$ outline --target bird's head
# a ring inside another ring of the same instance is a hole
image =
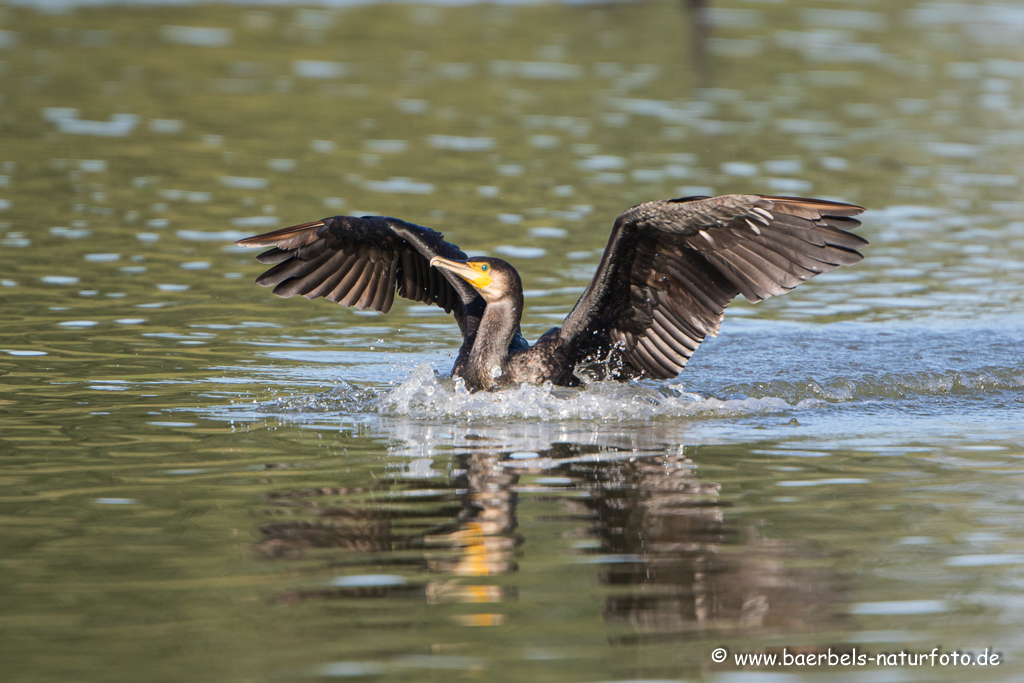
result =
[[[430,261],[431,266],[452,272],[470,284],[489,303],[498,301],[517,289],[521,291],[522,286],[518,275],[513,267],[503,260],[485,257],[475,257],[462,261],[446,259],[436,255]]]

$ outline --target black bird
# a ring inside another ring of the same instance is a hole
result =
[[[517,271],[504,260],[480,257],[470,258],[434,230],[392,218],[336,216],[239,240],[237,245],[272,248],[256,257],[263,264],[276,264],[255,281],[282,296],[323,297],[346,306],[388,312],[397,293],[407,299],[437,305],[454,315],[464,339],[452,372],[471,390],[492,389],[525,382],[572,386],[591,379],[675,378],[707,335],[717,335],[726,306],[740,293],[752,302],[786,293],[808,278],[863,259],[857,249],[868,242],[847,231],[861,224],[852,217],[863,212],[862,207],[823,200],[753,195],[726,195],[717,197],[689,197],[643,203],[619,214],[595,275],[561,327],[549,330],[532,346],[522,337],[523,287]]]

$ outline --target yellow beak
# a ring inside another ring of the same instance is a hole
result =
[[[430,266],[439,268],[453,273],[465,280],[475,288],[480,290],[488,286],[492,283],[492,279],[490,275],[482,271],[480,264],[476,264],[469,261],[456,261],[443,258],[444,257],[436,256],[430,260]]]

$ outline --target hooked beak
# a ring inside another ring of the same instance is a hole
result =
[[[481,290],[492,283],[492,279],[490,275],[480,270],[480,266],[467,261],[458,261],[446,259],[439,256],[434,256],[430,261],[430,266],[451,272],[465,280],[475,288]]]

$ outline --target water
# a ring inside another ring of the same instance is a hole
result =
[[[21,3],[0,7],[0,629],[4,681],[446,680],[471,677],[513,681],[847,681],[1020,680],[1024,563],[1021,498],[1024,302],[1024,204],[1020,199],[1024,23],[1017,7],[995,2],[722,2],[695,34],[684,3],[559,6],[144,6]],[[235,238],[337,213],[394,215],[439,229],[469,253],[501,255],[519,266],[528,290],[524,332],[534,339],[565,316],[594,270],[617,212],[643,200],[731,190],[813,195],[864,204],[865,260],[756,307],[739,301],[678,380],[469,394],[445,377],[458,346],[455,328],[440,310],[400,302],[384,317],[305,300],[278,300],[251,283],[261,268]],[[998,665],[738,666],[734,654],[785,652],[793,654],[997,651]]]

